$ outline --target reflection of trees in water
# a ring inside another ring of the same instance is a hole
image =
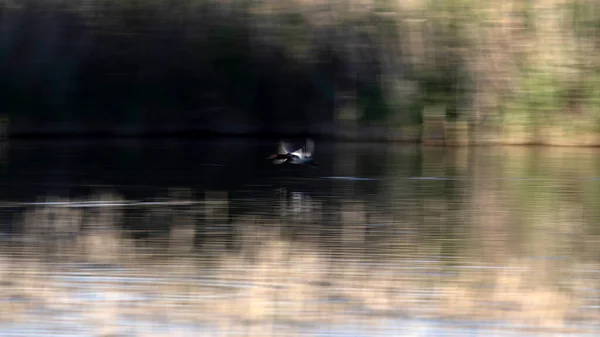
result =
[[[377,180],[328,179],[294,176],[295,172],[253,180],[263,183],[234,189],[166,189],[154,198],[129,200],[116,189],[79,198],[39,200],[56,203],[43,205],[0,205],[0,215],[17,230],[16,239],[11,244],[10,258],[45,256],[50,261],[131,265],[167,278],[166,271],[210,276],[221,282],[247,281],[278,284],[281,288],[265,286],[251,292],[220,290],[244,296],[255,311],[243,313],[238,302],[213,300],[225,312],[233,310],[258,320],[269,316],[269,307],[283,301],[295,307],[311,309],[324,317],[347,305],[363,305],[379,313],[412,310],[436,305],[445,317],[504,318],[532,322],[543,316],[549,326],[573,315],[596,316],[582,305],[595,305],[586,290],[598,274],[599,241],[597,208],[598,180],[588,179],[598,173],[598,158],[592,150],[545,151],[526,149],[487,148],[455,150],[407,147],[363,147],[338,144],[329,159],[335,176],[372,178]],[[159,291],[177,293],[187,289],[212,295],[218,291],[194,282],[174,280]],[[316,306],[312,300],[338,298],[342,304]],[[79,202],[62,208],[56,202]],[[156,195],[156,189],[141,196]],[[84,201],[101,201],[91,206]]]
[[[106,231],[119,232],[144,245],[170,246],[173,251],[188,253],[197,248],[215,253],[239,246],[240,227],[246,226],[243,219],[254,219],[263,225],[272,224],[288,239],[301,242],[312,242],[331,249],[363,249],[374,254],[399,254],[418,255],[417,251],[437,252],[452,260],[457,259],[463,254],[478,255],[491,263],[503,260],[507,255],[521,256],[537,245],[542,251],[550,245],[563,252],[574,249],[573,241],[558,236],[544,235],[534,239],[530,236],[553,223],[553,230],[580,236],[595,229],[586,225],[585,219],[575,217],[582,208],[577,205],[565,205],[554,214],[557,218],[544,217],[549,224],[537,222],[530,224],[522,222],[506,191],[506,182],[499,179],[487,181],[481,173],[473,172],[473,187],[470,191],[471,199],[447,199],[434,186],[447,183],[442,181],[404,181],[402,198],[382,206],[376,196],[352,197],[325,198],[289,188],[279,188],[266,197],[247,200],[248,205],[242,209],[238,208],[244,201],[232,199],[224,191],[207,191],[198,199],[187,190],[183,192],[171,191],[165,198],[143,201],[128,201],[113,192],[91,195],[89,200],[48,199],[37,205],[12,204],[13,218],[22,220],[12,226],[25,235],[47,246],[64,246],[74,242],[76,237]],[[444,186],[441,191],[456,187]]]
[[[195,317],[225,318],[233,314],[239,319],[257,324],[277,318],[314,323],[324,318],[349,319],[338,313],[358,308],[377,315],[399,314],[418,315],[423,308],[430,314],[470,320],[496,318],[545,327],[562,326],[577,306],[588,301],[581,285],[589,286],[581,270],[597,266],[574,250],[567,262],[555,260],[539,261],[490,245],[497,233],[477,221],[489,218],[478,216],[461,218],[468,224],[454,223],[456,214],[446,207],[446,213],[440,212],[443,198],[424,200],[421,208],[412,213],[403,211],[416,208],[411,204],[398,215],[375,208],[363,200],[340,199],[328,204],[294,191],[277,196],[284,199],[287,213],[273,207],[270,212],[234,214],[227,193],[216,191],[197,198],[188,193],[169,193],[170,198],[146,203],[126,203],[115,193],[97,194],[89,198],[103,203],[90,204],[42,205],[30,208],[24,218],[24,237],[38,240],[12,243],[10,254],[0,253],[9,263],[0,264],[0,271],[8,268],[11,273],[0,273],[0,279],[27,272],[28,278],[16,278],[9,283],[18,286],[26,279],[30,282],[23,294],[32,302],[49,301],[63,303],[64,290],[50,278],[76,268],[78,264],[42,271],[35,266],[58,262],[90,263],[99,269],[87,269],[85,275],[115,273],[120,286],[111,289],[122,293],[132,291],[154,294],[163,300],[152,302],[155,310],[170,310],[170,317],[185,317],[186,313],[196,313]],[[303,215],[320,209],[335,213],[335,217],[320,216],[336,223],[317,223],[317,217],[308,222]],[[539,253],[552,254],[557,241],[547,236],[539,246],[549,250]],[[144,237],[137,234],[153,221],[153,233]],[[139,212],[130,227],[125,226],[133,208]],[[452,251],[447,250],[449,240],[462,240]],[[110,273],[101,269],[106,265],[120,267]],[[87,291],[96,286],[93,281],[88,281]],[[137,281],[125,281],[133,272]],[[513,238],[502,236],[503,243],[508,243]],[[176,303],[168,302],[171,297],[178,298]],[[133,314],[145,317],[143,312],[137,311]],[[488,206],[491,199],[485,198],[484,205]],[[48,200],[55,203],[69,200]]]

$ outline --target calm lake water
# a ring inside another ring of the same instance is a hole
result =
[[[505,336],[588,335],[600,332],[600,149],[521,147],[444,148],[393,144],[316,142],[315,162],[320,166],[273,165],[265,158],[276,149],[276,141],[239,139],[214,139],[199,141],[104,140],[100,141],[13,141],[0,147],[0,282],[5,290],[0,295],[0,335],[5,336],[202,336],[244,335],[249,336]]]

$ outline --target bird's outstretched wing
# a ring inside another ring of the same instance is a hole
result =
[[[298,156],[296,157],[303,158],[303,149],[301,148],[291,153],[291,155]]]
[[[296,156],[300,158],[303,158],[303,155],[305,152],[303,147],[300,148],[292,152],[290,152],[290,154]]]
[[[280,154],[286,154],[290,153],[288,144],[282,141],[280,141],[278,147],[277,153]]]
[[[307,138],[305,146],[305,155],[308,156],[312,156],[314,152],[314,143],[312,139],[308,138]]]
[[[290,145],[283,141],[279,141],[278,150],[277,154],[290,154],[296,156],[300,158],[306,157],[310,157],[314,151],[314,144],[312,140],[313,139],[307,139],[305,146],[302,147],[294,151],[291,151],[289,146]]]

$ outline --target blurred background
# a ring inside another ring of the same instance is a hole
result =
[[[589,0],[467,1],[258,1],[170,0],[0,1],[0,299],[0,336],[405,336],[587,336],[600,333],[600,155],[600,58],[600,3]],[[279,137],[301,146],[306,136],[315,138],[317,168],[274,164],[265,158],[276,150]]]
[[[600,5],[591,0],[486,2],[465,0],[421,1],[368,0],[364,1],[213,1],[209,0],[151,1],[35,1],[1,0],[0,9],[0,112],[9,118],[11,135],[83,134],[87,135],[218,134],[312,134],[331,137],[382,139],[428,140],[434,142],[477,142],[575,144],[598,145],[600,79],[597,64]]]

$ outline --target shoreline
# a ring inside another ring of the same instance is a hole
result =
[[[596,139],[586,141],[557,139],[553,140],[539,140],[491,139],[473,140],[464,138],[458,139],[444,139],[407,136],[392,129],[382,129],[380,133],[375,133],[371,130],[367,129],[354,134],[342,133],[296,132],[247,132],[243,133],[229,132],[143,132],[135,133],[111,132],[22,132],[10,134],[7,138],[0,139],[0,144],[15,141],[42,140],[54,141],[87,140],[93,141],[100,140],[187,140],[227,138],[275,140],[285,138],[301,138],[310,137],[320,140],[353,143],[379,143],[417,145],[433,147],[463,148],[478,147],[559,147],[582,148],[600,148],[600,134],[594,135]]]

